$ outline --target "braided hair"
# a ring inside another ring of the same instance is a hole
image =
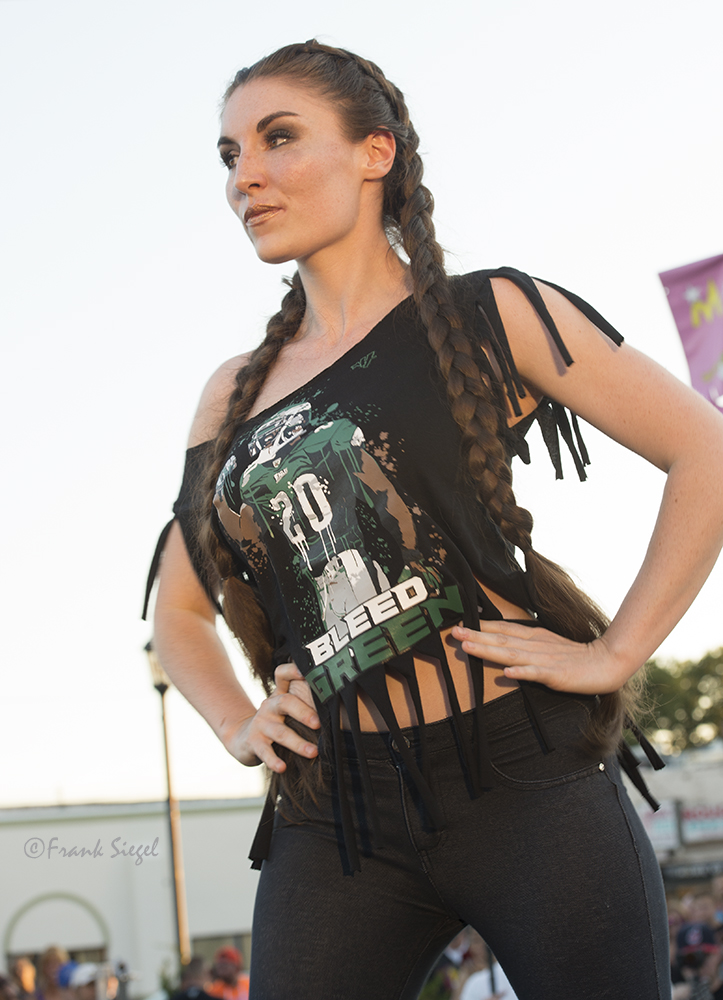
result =
[[[502,392],[492,384],[481,351],[458,310],[432,220],[434,199],[423,183],[423,164],[418,152],[419,141],[402,93],[375,64],[353,53],[313,41],[286,46],[237,73],[224,95],[223,105],[238,88],[257,78],[279,77],[296,80],[334,102],[345,136],[358,143],[377,130],[393,134],[397,145],[394,164],[384,179],[382,221],[391,245],[402,248],[409,261],[415,303],[446,385],[452,414],[461,431],[463,458],[480,500],[505,538],[523,552],[538,615],[545,625],[575,641],[588,642],[601,635],[608,623],[602,612],[559,566],[537,553],[531,545],[532,516],[515,501],[509,458],[504,442],[507,416]],[[250,588],[233,574],[233,556],[219,541],[211,527],[215,485],[229,451],[283,345],[296,334],[305,312],[305,293],[297,271],[278,313],[268,322],[265,338],[239,373],[205,478],[203,539],[224,583],[224,616],[246,650],[254,670],[269,694],[274,676],[269,622]],[[585,738],[589,746],[605,752],[617,744],[624,716],[630,712],[634,697],[631,689],[602,696]],[[286,753],[287,770],[280,778],[287,794],[311,762]]]

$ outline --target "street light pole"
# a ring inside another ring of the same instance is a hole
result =
[[[168,794],[167,799],[171,852],[171,859],[174,890],[175,917],[178,954],[181,966],[187,965],[191,957],[186,898],[180,820],[180,812],[177,800],[173,794],[172,787],[165,705],[165,696],[171,682],[162,667],[153,647],[151,639],[144,648],[147,654],[154,686],[161,696],[161,704]]]

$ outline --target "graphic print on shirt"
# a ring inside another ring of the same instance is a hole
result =
[[[442,587],[442,557],[426,542],[423,560],[413,516],[388,477],[368,450],[362,429],[347,418],[335,416],[336,403],[317,416],[308,401],[282,410],[258,426],[246,441],[250,463],[241,469],[233,453],[219,476],[214,503],[226,533],[238,544],[259,580],[272,571],[282,592],[294,595],[288,605],[306,652],[309,671],[304,673],[322,702],[364,670],[404,652],[462,608],[457,587]]]

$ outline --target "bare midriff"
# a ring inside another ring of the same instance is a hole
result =
[[[451,716],[451,708],[439,660],[423,656],[415,656],[414,661],[425,722],[434,722]],[[460,642],[453,638],[450,627],[440,633],[447,655],[448,663],[462,713],[476,706],[469,663]],[[417,718],[406,682],[392,670],[387,670],[387,687],[397,721],[402,728],[417,725]],[[518,686],[517,681],[504,677],[503,668],[484,661],[484,702],[487,703],[509,692]],[[362,693],[359,697],[360,726],[363,731],[387,731],[387,726],[367,696]],[[511,603],[480,584],[484,591],[505,619],[530,619],[530,613]],[[342,726],[349,728],[345,712],[342,708]]]

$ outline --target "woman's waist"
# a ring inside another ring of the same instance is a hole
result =
[[[499,741],[506,741],[518,734],[531,732],[530,709],[528,702],[534,701],[537,717],[542,719],[544,727],[553,733],[556,739],[564,732],[566,742],[576,743],[585,731],[596,702],[595,696],[555,691],[537,683],[527,683],[524,696],[519,686],[499,697],[484,703],[480,710],[482,714],[482,723],[491,751]],[[400,726],[401,737],[409,748],[416,751],[425,742],[429,753],[458,750],[458,739],[451,715],[434,721],[425,719],[424,727],[418,725]],[[397,739],[389,731],[366,730],[357,734],[358,746],[352,733],[346,729],[342,731],[344,754],[348,760],[356,760],[360,749],[367,760],[389,760],[390,750],[397,751]],[[475,707],[462,712],[463,739],[472,739],[475,728]],[[325,751],[323,737],[320,743],[320,753],[323,758]]]
[[[474,685],[468,660],[459,647],[448,651],[445,672],[438,658],[414,654],[414,671],[424,718],[427,723],[436,723],[452,716],[451,694],[447,677],[451,680],[460,711],[464,713],[473,710],[476,704]],[[396,720],[401,727],[415,727],[419,722],[408,680],[395,671],[393,659],[386,666],[386,685],[389,698]],[[504,676],[502,667],[485,663],[482,668],[484,675],[484,704],[489,703],[517,688],[517,682]],[[363,690],[359,690],[358,697],[359,726],[362,731],[386,732],[388,728],[376,706]],[[342,728],[349,729],[350,725],[345,711],[342,706]],[[447,633],[440,636],[444,646],[452,645]]]
[[[483,701],[486,705],[518,687],[517,681],[505,677],[502,666],[486,661],[472,667],[458,640],[453,638],[450,627],[439,632],[439,657],[413,652],[414,672],[425,722],[436,722],[452,716],[451,696],[455,695],[461,712],[471,711],[476,706],[475,685],[471,669],[483,670]],[[386,684],[390,702],[399,725],[403,727],[416,726],[419,721],[407,678],[395,671],[393,659],[386,665]],[[373,702],[361,689],[358,698],[360,730],[385,732],[388,727]],[[536,621],[527,617],[522,609],[507,604],[505,618],[535,625]],[[350,729],[349,720],[342,708],[342,728]],[[443,667],[441,660],[442,651],[445,662]],[[450,680],[454,690],[450,691]]]

